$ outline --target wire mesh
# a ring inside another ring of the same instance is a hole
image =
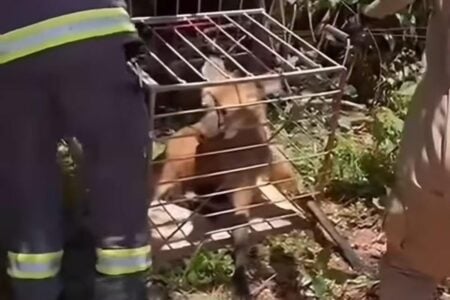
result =
[[[238,10],[260,8],[265,8],[270,6],[273,0],[193,0],[189,1],[181,0],[127,0],[129,10],[133,16],[171,16],[183,14],[191,14],[205,12],[221,11]]]
[[[269,232],[278,232],[299,226],[301,212],[299,202],[318,195],[318,181],[330,171],[324,164],[332,150],[342,90],[341,84],[347,69],[315,48],[261,9],[222,11],[163,17],[134,17],[135,22],[149,49],[147,54],[136,59],[131,65],[141,76],[140,67],[147,73],[143,80],[150,90],[151,133],[154,138],[153,152],[160,148],[167,150],[152,160],[153,176],[150,184],[153,191],[164,185],[172,184],[176,193],[163,199],[153,198],[149,210],[155,252],[171,257],[187,254],[188,249],[207,244],[223,245],[231,237],[230,232],[237,228],[248,226],[254,234],[264,236]],[[262,105],[267,109],[267,117],[237,129],[239,133],[254,128],[263,130],[266,137],[252,144],[253,137],[234,141],[233,147],[218,146],[213,151],[199,152],[198,147],[189,153],[188,143],[174,147],[184,155],[167,157],[170,143],[180,139],[200,144],[196,131],[184,129],[195,127],[210,110],[226,118],[230,109],[247,112]],[[191,163],[195,165],[205,164],[210,172],[191,172],[187,169],[177,170],[170,180],[164,180],[164,167],[172,162]],[[232,92],[217,97],[225,97],[226,105],[204,105],[205,89],[210,90],[230,85]],[[252,201],[236,207],[230,200],[233,193],[252,190]],[[251,91],[264,89],[264,83],[278,81],[283,89],[255,96]],[[209,185],[206,191],[193,193],[190,188],[205,179]],[[267,177],[260,176],[253,181],[244,179],[257,173],[262,169],[269,169]],[[249,211],[249,221],[237,222],[236,215],[243,211]],[[241,101],[240,91],[253,95],[255,101]],[[227,157],[229,164],[215,164],[214,156]],[[263,149],[270,151],[270,159],[257,159]],[[285,172],[279,176],[270,176],[276,166]],[[216,76],[212,78],[204,69],[206,64]],[[230,177],[233,183],[220,188]]]

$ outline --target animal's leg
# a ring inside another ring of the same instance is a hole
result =
[[[169,163],[165,164],[162,170],[161,175],[156,181],[151,183],[155,186],[156,186],[156,191],[154,195],[154,199],[151,199],[152,202],[155,199],[161,200],[162,198],[166,196],[168,192],[176,187],[177,183],[177,182],[174,181],[177,179],[177,174],[175,170],[176,165],[170,165],[172,164]],[[163,182],[165,183],[160,183]]]
[[[238,300],[251,299],[250,291],[246,275],[246,269],[249,247],[249,230],[246,226],[234,230],[232,234],[233,238],[234,248],[235,272],[233,278],[233,282],[235,291],[233,299]],[[243,190],[234,192],[231,196],[234,207],[238,209],[251,204],[254,194],[253,190]],[[248,222],[249,216],[249,209],[243,209],[235,211],[235,217],[236,223],[240,224]]]

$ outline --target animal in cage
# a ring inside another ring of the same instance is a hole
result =
[[[268,181],[272,183],[283,195],[294,198],[298,196],[304,189],[302,177],[298,175],[291,162],[286,157],[283,153],[284,148],[280,145],[271,145],[270,148],[271,149],[272,161],[269,174]]]
[[[326,80],[328,75],[340,73],[345,69],[331,60],[324,66],[317,56],[327,60],[321,53],[291,33],[262,10],[227,12],[163,18],[136,18],[149,51],[140,64],[153,80],[150,84],[154,117],[153,129],[158,130],[162,124],[155,120],[172,118],[178,125],[171,124],[174,134],[160,139],[166,140],[163,158],[152,161],[154,177],[150,184],[155,196],[150,206],[149,215],[156,206],[161,213],[166,208],[166,219],[161,214],[150,216],[154,226],[152,230],[161,245],[154,253],[170,255],[179,250],[206,242],[233,239],[236,271],[233,278],[237,298],[249,299],[250,295],[245,272],[250,227],[254,232],[256,217],[267,225],[262,232],[272,232],[274,222],[298,216],[297,210],[280,206],[274,202],[290,202],[315,194],[302,188],[298,170],[304,166],[320,172],[316,162],[295,162],[299,155],[323,157],[327,138],[328,114],[332,115],[332,109],[326,107],[325,98],[340,94],[340,90]],[[305,92],[304,81],[321,81],[316,90]],[[168,207],[187,205],[190,212],[169,212]],[[181,116],[197,113],[196,119],[188,121]],[[291,107],[296,107],[301,111],[290,118]],[[256,213],[255,207],[263,208],[263,214]],[[288,40],[296,40],[300,46],[294,46]],[[200,224],[193,221],[199,217],[204,219]],[[315,179],[308,173],[308,184]],[[303,48],[317,55],[311,57]],[[157,233],[164,227],[165,233]],[[183,231],[189,226],[188,234]]]
[[[270,150],[267,144],[267,137],[263,128],[258,123],[258,117],[251,111],[243,109],[233,113],[236,118],[245,119],[255,128],[234,128],[236,131],[232,137],[228,138],[224,135],[208,139],[197,147],[198,154],[213,154],[203,157],[196,157],[196,174],[222,174],[204,178],[199,186],[201,190],[208,192],[231,191],[227,195],[235,209],[235,224],[248,223],[249,212],[246,207],[252,204],[256,192],[255,188],[259,177],[268,175],[271,158]],[[237,294],[244,297],[249,294],[245,271],[248,246],[248,228],[242,227],[232,231],[236,269],[233,278]],[[237,150],[241,147],[256,147],[251,149]]]
[[[242,176],[238,174],[222,175],[212,178],[191,179],[181,183],[184,187],[180,189],[175,187],[180,184],[174,181],[178,179],[215,172],[224,172],[223,168],[231,170],[234,163],[241,164],[240,168],[248,167],[252,161],[257,160],[259,164],[267,164],[272,160],[267,142],[268,134],[265,125],[265,103],[257,104],[267,93],[274,92],[274,86],[281,90],[281,85],[278,78],[277,80],[257,83],[243,83],[232,85],[226,85],[204,88],[202,101],[208,106],[217,106],[218,110],[207,113],[199,122],[181,129],[167,143],[164,164],[158,177],[160,182],[169,182],[159,186],[156,190],[156,197],[162,197],[171,189],[185,192],[190,189],[195,192],[201,190],[201,186],[211,186],[219,189],[219,181],[224,185],[245,185],[244,180],[255,180],[261,174],[260,170],[246,170]],[[235,152],[226,150],[240,147],[242,149]],[[208,152],[220,152],[209,156]],[[210,72],[207,76],[211,76]]]
[[[207,113],[199,122],[181,129],[175,134],[175,138],[168,141],[166,151],[166,162],[163,166],[158,179],[162,184],[157,186],[155,196],[159,198],[170,195],[166,200],[171,198],[179,199],[189,191],[201,195],[219,192],[227,192],[226,196],[215,196],[212,200],[229,201],[235,208],[235,224],[248,223],[249,211],[247,207],[252,204],[258,192],[256,187],[259,178],[286,179],[286,175],[294,176],[286,165],[271,165],[273,155],[268,143],[268,132],[266,126],[265,104],[261,100],[265,95],[279,91],[282,87],[280,79],[257,82],[252,82],[214,86],[202,89],[203,101],[206,106],[216,106],[219,111]],[[239,228],[234,230],[232,234],[234,242],[236,270],[234,280],[237,294],[245,296],[249,294],[245,273],[245,267],[248,245],[248,228]],[[207,61],[203,69],[204,75],[211,80],[218,80],[221,75],[215,72]],[[217,59],[218,65],[224,66]]]
[[[153,171],[154,175],[150,184],[155,199],[180,199],[189,192],[196,192],[199,194],[204,194],[212,188],[201,188],[202,184],[198,182],[203,180],[194,178],[212,172],[207,170],[216,163],[217,156],[208,157],[205,147],[215,147],[226,148],[226,140],[223,135],[217,137],[221,134],[220,115],[215,111],[210,111],[199,122],[185,127],[176,132],[167,142],[164,158],[158,159],[153,162]],[[298,177],[292,163],[288,161],[279,149],[280,145],[269,145],[270,153],[270,158],[266,159],[265,163],[270,162],[267,180],[273,183],[283,193],[295,196],[299,193]],[[242,159],[239,155],[239,150],[233,153],[233,158]],[[201,158],[196,158],[196,155],[204,155],[207,157]],[[270,136],[270,131],[266,131],[265,137]],[[209,186],[218,186],[218,184],[210,183]],[[251,114],[247,117],[251,120]],[[235,134],[233,138],[238,139]],[[246,144],[250,141],[246,139]],[[231,170],[230,165],[227,167]],[[216,143],[212,142],[216,139]],[[216,178],[216,181],[221,181]]]
[[[191,186],[189,180],[179,182],[178,180],[191,177],[195,175],[195,156],[198,146],[202,140],[213,137],[220,134],[219,115],[216,111],[210,111],[198,122],[183,128],[178,131],[168,140],[165,151],[164,164],[157,161],[153,163],[154,171],[154,175],[150,184],[154,193],[154,198],[159,199],[163,198],[176,199],[176,197],[180,197],[187,192],[195,190]]]
[[[225,84],[218,86],[206,87],[202,89],[202,106],[209,107],[216,106],[220,108],[219,112],[223,115],[224,120],[223,124],[225,128],[221,129],[225,132],[225,138],[230,138],[236,135],[237,131],[246,126],[254,126],[263,128],[267,121],[267,113],[266,115],[267,104],[258,102],[268,95],[277,93],[282,91],[282,84],[280,78],[270,80],[250,82],[246,82],[238,84]],[[204,65],[202,69],[205,78],[211,81],[224,81],[228,78],[236,78],[238,73],[234,73],[227,71],[224,63],[220,58],[212,56]],[[214,68],[213,64],[217,65]]]

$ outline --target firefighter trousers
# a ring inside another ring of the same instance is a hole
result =
[[[130,38],[125,33],[77,42],[35,54],[0,66],[0,200],[2,204],[0,213],[8,254],[8,271],[12,284],[13,300],[57,300],[63,288],[59,271],[63,254],[64,234],[60,172],[56,160],[57,142],[64,136],[76,136],[83,145],[89,208],[89,227],[95,239],[97,277],[94,290],[94,299],[128,299],[138,300],[145,299],[145,283],[139,275],[146,271],[151,264],[147,215],[146,162],[148,139],[148,118],[143,91],[139,86],[137,78],[127,69],[124,44]]]

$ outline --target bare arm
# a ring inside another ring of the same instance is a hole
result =
[[[413,3],[415,0],[376,0],[368,5],[362,8],[362,13],[369,17],[382,19],[387,16],[395,13],[404,8],[408,5]]]

